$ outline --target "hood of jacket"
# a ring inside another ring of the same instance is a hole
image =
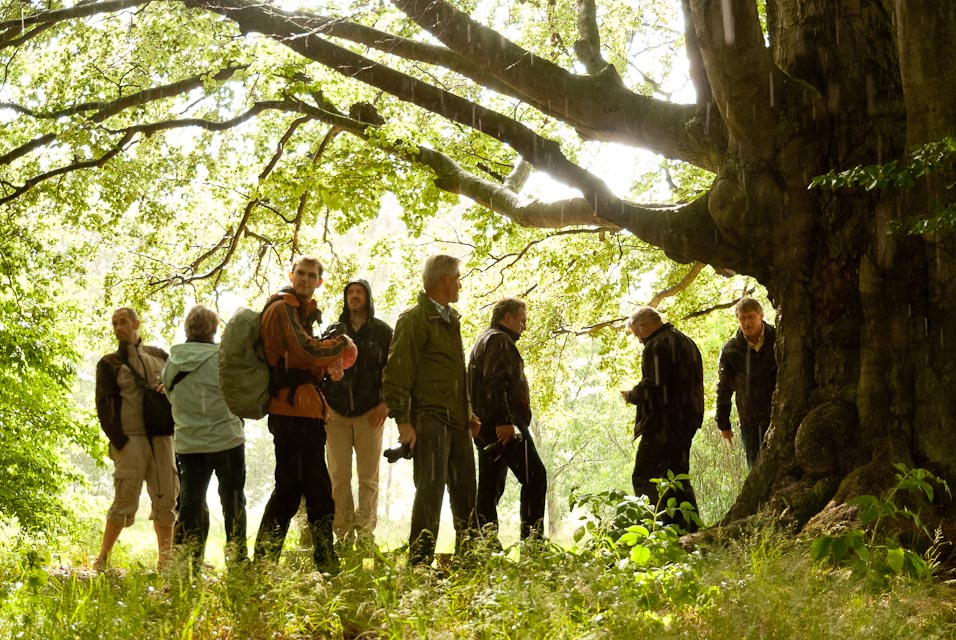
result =
[[[212,355],[218,351],[218,346],[214,343],[191,341],[171,346],[168,361],[170,366],[174,366],[177,371],[193,371]]]
[[[370,285],[366,279],[352,279],[343,287],[343,309],[338,320],[343,323],[348,322],[350,317],[347,301],[347,291],[350,286],[354,284],[358,284],[364,287],[366,293],[367,303],[368,322],[374,317],[374,304]]]

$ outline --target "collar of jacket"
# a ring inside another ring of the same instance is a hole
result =
[[[510,329],[499,323],[493,324],[493,328],[500,331],[505,334],[511,338],[513,342],[518,342],[520,335],[510,330]]]
[[[418,297],[418,303],[423,306],[426,311],[426,315],[429,320],[439,320],[448,323],[453,321],[457,322],[460,317],[459,313],[449,305],[445,306],[449,311],[449,319],[445,319],[436,307],[436,302],[429,297],[422,290]]]
[[[651,334],[648,337],[644,342],[645,345],[657,337],[665,331],[674,327],[670,322],[666,322],[660,327]]]
[[[116,354],[122,358],[128,359],[129,351],[130,348],[138,349],[143,345],[141,337],[138,342],[132,345],[124,342],[118,341]]]
[[[763,343],[761,346],[761,351],[769,345],[772,344],[774,337],[773,328],[766,321],[762,321],[762,333]],[[735,337],[739,347],[743,349],[752,349],[752,345],[743,333],[742,329],[738,328]]]
[[[304,307],[307,312],[311,313],[317,306],[317,301],[314,297],[307,300],[303,300],[297,296],[291,287],[287,287],[280,290],[277,295],[282,297],[287,304],[296,307]]]
[[[316,325],[322,323],[322,316],[321,312],[318,308],[318,302],[314,297],[307,300],[303,300],[296,295],[292,287],[284,287],[277,292],[274,297],[280,297],[285,303],[298,309],[297,314],[307,329],[311,330]],[[274,299],[270,297],[270,301]],[[270,306],[268,302],[266,306]]]

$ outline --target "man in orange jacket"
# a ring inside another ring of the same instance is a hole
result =
[[[267,304],[260,321],[260,336],[270,373],[269,430],[273,434],[276,460],[275,487],[265,508],[255,544],[255,558],[278,561],[289,524],[304,495],[308,520],[314,543],[314,560],[320,572],[338,571],[338,562],[333,547],[332,526],[335,509],[324,451],[326,439],[325,422],[327,411],[325,400],[318,387],[329,367],[355,346],[344,334],[327,340],[317,340],[313,334],[313,325],[322,318],[313,295],[322,282],[323,267],[319,260],[310,256],[298,256],[289,275],[293,286],[280,290]]]

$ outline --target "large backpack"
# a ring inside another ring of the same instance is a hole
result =
[[[236,311],[224,328],[219,346],[219,380],[223,397],[230,411],[240,418],[260,419],[267,414],[267,406],[270,396],[269,381],[269,368],[265,359],[260,339],[260,311],[242,307]]]

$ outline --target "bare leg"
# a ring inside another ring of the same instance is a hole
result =
[[[167,564],[171,557],[173,532],[173,525],[161,525],[154,521],[154,529],[156,534],[158,549],[158,566],[161,570]]]
[[[99,570],[103,570],[107,567],[108,557],[120,534],[123,528],[123,523],[107,518],[100,552],[94,562],[94,569]]]

